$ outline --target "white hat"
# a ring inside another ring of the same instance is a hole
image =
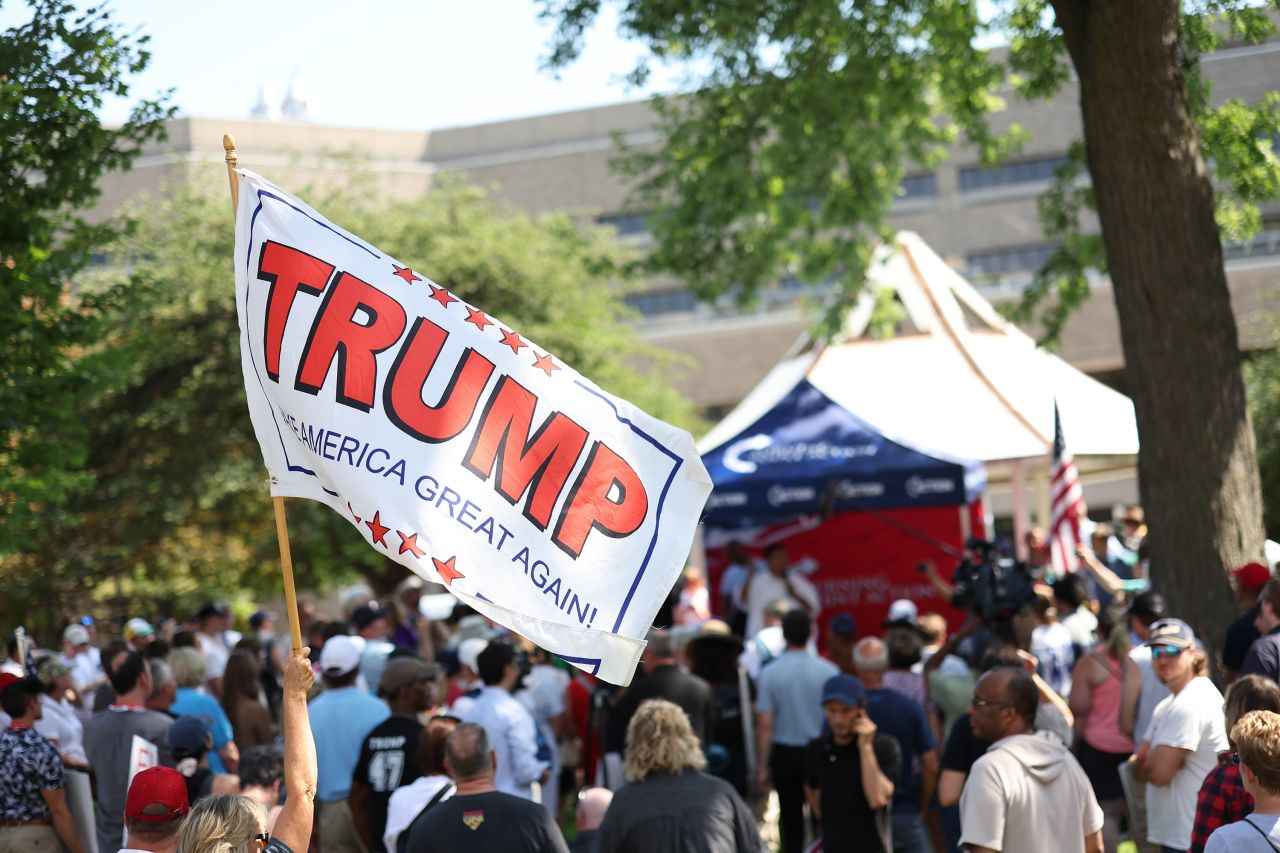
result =
[[[63,634],[63,642],[75,645],[79,645],[90,642],[88,631],[84,626],[77,624],[73,624],[67,626]]]
[[[467,667],[474,673],[478,673],[478,656],[488,645],[488,640],[477,638],[471,638],[463,641],[458,647],[458,659],[460,664]]]
[[[916,624],[918,616],[918,607],[912,600],[900,599],[892,602],[889,609],[886,623],[908,623],[912,625]]]
[[[336,635],[326,641],[320,653],[319,664],[322,674],[330,676],[341,676],[349,673],[358,667],[361,655],[361,650],[352,637],[345,635]]]

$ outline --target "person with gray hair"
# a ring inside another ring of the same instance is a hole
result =
[[[640,704],[649,699],[665,699],[679,706],[687,715],[694,733],[704,752],[716,727],[718,713],[711,687],[705,680],[687,672],[677,664],[675,644],[670,632],[653,628],[647,635],[647,644],[640,662],[645,674],[636,677],[616,705],[608,721],[605,736],[605,752],[615,754],[623,753],[628,725]]]
[[[581,790],[578,795],[576,814],[577,835],[570,846],[571,853],[595,853],[599,848],[598,835],[600,826],[613,799],[613,793],[606,788],[592,787]]]
[[[164,660],[153,658],[150,662],[152,677],[152,690],[145,702],[145,706],[149,709],[168,713],[172,705],[176,701],[178,685],[171,668]]]
[[[498,791],[495,785],[497,762],[494,747],[484,727],[473,723],[462,723],[445,740],[444,756],[445,768],[456,785],[454,796],[446,800],[435,799],[428,803],[402,836],[407,852],[431,850],[435,853],[469,853],[480,850],[520,853],[568,853],[568,848],[559,830],[546,810],[532,801]]]

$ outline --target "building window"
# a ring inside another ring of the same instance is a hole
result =
[[[642,235],[648,233],[647,220],[649,215],[646,211],[637,213],[622,213],[598,216],[596,220],[597,224],[614,228],[620,237],[626,237]]]
[[[936,175],[932,173],[906,175],[901,181],[901,190],[898,199],[914,199],[935,197],[937,193],[936,184]]]
[[[986,250],[968,253],[966,259],[968,275],[979,278],[988,278],[1023,272],[1035,272],[1041,269],[1051,256],[1062,247],[1057,244],[1036,244],[1009,248]]]
[[[1280,220],[1265,220],[1262,229],[1248,240],[1238,243],[1223,243],[1224,261],[1239,260],[1249,258],[1262,258],[1280,255]]]
[[[976,166],[961,168],[959,174],[961,192],[971,192],[1021,184],[1045,182],[1051,180],[1056,169],[1068,159],[1065,155],[1002,164],[989,168]]]
[[[674,314],[694,312],[697,302],[696,298],[689,289],[682,289],[651,291],[632,294],[625,297],[626,304],[647,318],[657,317]]]

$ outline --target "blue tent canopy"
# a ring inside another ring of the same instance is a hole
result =
[[[803,379],[774,406],[742,432],[701,457],[715,485],[703,520],[722,527],[772,523],[802,515],[844,510],[964,505],[978,497],[986,486],[983,463],[932,453],[886,437]]]

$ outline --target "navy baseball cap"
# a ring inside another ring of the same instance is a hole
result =
[[[837,701],[850,706],[857,706],[866,702],[866,692],[861,682],[856,678],[842,673],[829,679],[824,685],[822,695],[822,705],[832,701]]]
[[[856,636],[856,623],[854,618],[850,613],[842,612],[835,615],[830,622],[830,629],[833,634],[839,637],[847,639],[854,639]]]

